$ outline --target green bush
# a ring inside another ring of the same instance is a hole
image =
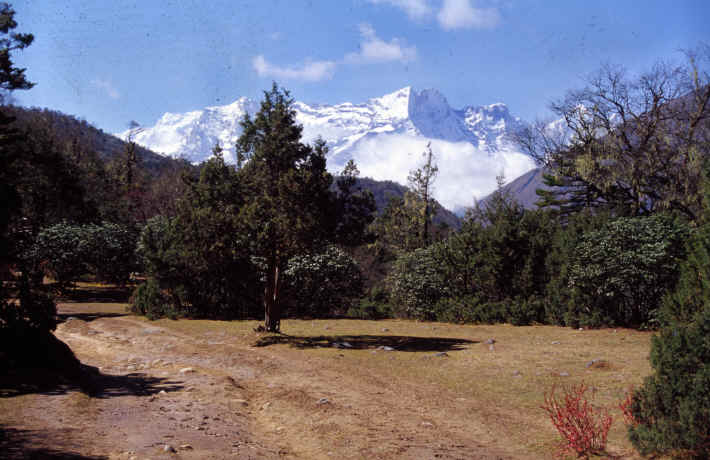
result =
[[[167,317],[174,319],[181,313],[168,296],[163,293],[155,280],[151,279],[136,287],[130,299],[130,309],[133,313],[146,316],[148,319],[153,320],[163,317]]]
[[[541,298],[534,296],[527,298],[516,298],[511,301],[508,308],[508,318],[510,323],[517,326],[521,326],[544,322],[546,310],[546,302]]]
[[[391,287],[391,301],[396,313],[400,316],[422,320],[436,320],[436,305],[438,301],[448,295],[448,289],[446,281],[441,272],[439,264],[431,248],[416,249],[416,250],[399,256],[394,263],[392,270],[388,278],[388,283]]]
[[[362,295],[363,283],[362,273],[353,258],[343,251],[335,246],[329,246],[322,253],[295,257],[289,260],[287,268],[284,273],[284,294],[286,313],[293,316],[323,317],[346,312],[351,305]]]
[[[684,242],[688,234],[687,226],[664,216],[620,218],[610,221],[600,229],[587,232],[581,237],[572,256],[569,269],[569,283],[572,293],[566,322],[593,327],[603,326],[654,327],[658,325],[658,308],[663,295],[674,287],[677,280],[679,263],[685,255]]]
[[[710,305],[703,309],[695,314],[693,321],[686,324],[678,323],[665,327],[658,336],[653,338],[650,358],[654,372],[633,395],[631,409],[634,421],[629,430],[630,440],[642,455],[670,454],[676,458],[710,459]]]
[[[97,280],[124,284],[129,278],[130,274],[136,267],[134,252],[136,243],[136,236],[131,231],[117,224],[105,222],[99,225],[95,224],[76,225],[63,222],[42,229],[37,236],[33,245],[25,257],[32,266],[43,271],[56,280],[61,288],[66,288],[79,279],[83,275],[89,273],[94,275]]]
[[[349,317],[361,319],[376,320],[393,317],[392,309],[389,303],[389,296],[387,291],[380,287],[374,286],[367,294],[364,298],[360,299],[358,303],[351,305],[346,314]]]
[[[164,304],[156,304],[152,311],[155,316],[162,311],[170,311],[188,316],[226,319],[251,317],[259,311],[259,269],[247,256],[244,244],[235,233],[234,216],[219,215],[212,211],[185,209],[185,214],[177,218],[156,217],[149,220],[142,230],[137,247],[137,253],[147,275],[156,283],[165,299],[172,306],[172,310],[164,308]],[[146,299],[160,299],[155,296]]]

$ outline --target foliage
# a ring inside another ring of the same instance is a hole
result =
[[[95,275],[97,280],[124,284],[136,266],[134,254],[137,236],[125,228],[117,224],[105,222],[100,225],[94,224],[76,225],[63,222],[43,229],[37,236],[28,257],[35,266],[54,277],[61,287],[66,287],[83,275],[89,273]]]
[[[266,92],[259,111],[252,117],[247,114],[241,123],[243,132],[236,144],[238,164],[243,166],[239,172],[244,189],[244,200],[239,213],[242,225],[242,232],[252,255],[264,261],[265,284],[263,297],[266,331],[278,332],[280,328],[282,275],[291,257],[310,252],[345,235],[345,243],[355,242],[369,221],[373,201],[365,194],[355,201],[349,191],[352,182],[347,178],[340,188],[340,196],[331,193],[332,176],[326,171],[326,147],[324,141],[319,139],[312,146],[301,143],[302,127],[296,123],[293,101],[288,91],[282,90],[274,83],[271,91]],[[344,175],[355,175],[352,169]]]
[[[571,258],[569,270],[569,282],[572,289],[571,304],[574,310],[570,315],[581,324],[594,327],[604,325],[635,326],[653,326],[657,324],[657,311],[662,297],[667,290],[672,288],[677,280],[678,266],[684,255],[684,242],[688,233],[685,225],[668,217],[654,216],[650,217],[620,218],[611,220],[598,230],[590,231],[582,235]]]
[[[422,227],[422,216],[419,210],[420,206],[416,196],[407,190],[402,197],[391,197],[383,211],[375,218],[371,229],[377,236],[376,244],[379,251],[397,254],[417,249],[422,247],[422,243],[420,231]]]
[[[543,204],[555,206],[563,212],[573,212],[589,206],[607,208],[619,215],[645,215],[665,210],[676,210],[692,220],[696,219],[701,208],[702,161],[708,155],[710,124],[708,113],[710,98],[710,76],[702,66],[710,56],[708,47],[688,54],[685,65],[657,64],[649,71],[637,77],[630,77],[623,68],[607,65],[589,78],[585,88],[568,92],[565,98],[550,105],[556,116],[564,121],[563,126],[541,123],[524,130],[518,137],[520,146],[551,171],[546,180],[549,185],[555,186],[553,193],[543,193]]]
[[[430,226],[434,216],[436,203],[433,197],[433,183],[438,173],[438,167],[435,162],[435,158],[431,146],[428,142],[426,150],[423,155],[425,161],[421,167],[411,171],[408,176],[408,181],[410,189],[416,198],[414,205],[421,223],[420,231],[414,231],[420,240],[419,247],[426,247],[430,242]]]
[[[370,243],[375,236],[367,229],[374,219],[374,213],[376,209],[375,200],[372,192],[363,188],[360,181],[358,181],[359,171],[354,160],[350,159],[335,182],[336,188],[333,199],[335,208],[332,213],[336,216],[335,226],[332,232],[331,239],[336,243],[346,246],[355,246],[365,243]]]
[[[293,316],[301,316],[318,317],[331,316],[336,312],[344,312],[362,293],[363,281],[361,271],[353,259],[346,253],[340,249],[331,245],[322,252],[310,255],[301,255],[291,258],[284,273],[285,306],[287,314]]]
[[[706,305],[710,305],[710,224],[707,220],[709,216],[703,216],[703,223],[691,233],[687,243],[687,258],[680,266],[680,273],[677,286],[664,297],[659,318],[663,324],[670,324],[674,322],[686,323],[691,321],[694,315]]]
[[[4,2],[0,4],[0,34],[2,34],[2,38],[0,38],[0,90],[4,93],[19,89],[24,90],[30,89],[35,85],[25,77],[25,69],[16,67],[12,60],[12,54],[14,51],[21,50],[29,46],[34,41],[33,34],[10,32],[16,28],[18,24],[14,19],[15,12],[8,3]],[[0,102],[5,103],[4,96]]]
[[[378,286],[374,286],[369,290],[365,296],[359,299],[359,303],[352,304],[346,313],[347,316],[360,319],[378,320],[392,317],[393,313],[390,304],[388,291],[382,287]]]
[[[573,453],[580,457],[603,453],[606,447],[608,433],[613,420],[608,411],[593,406],[585,396],[588,388],[585,384],[581,384],[564,389],[562,399],[558,399],[555,393],[556,389],[554,385],[550,392],[545,394],[545,399],[542,408],[548,415],[553,424],[563,438],[563,443],[561,447],[561,453]]]
[[[573,291],[569,286],[570,267],[575,254],[576,248],[583,234],[599,229],[610,218],[608,214],[603,212],[594,212],[584,211],[567,216],[565,225],[557,225],[550,234],[550,249],[545,260],[545,270],[549,279],[544,291],[545,305],[545,322],[550,324],[565,325],[575,327],[579,325],[575,307],[572,298]]]
[[[399,256],[395,262],[388,279],[388,284],[391,288],[391,301],[396,313],[401,316],[424,320],[435,320],[435,306],[439,300],[448,295],[448,283],[439,270],[439,264],[431,249],[423,248]]]
[[[29,90],[34,84],[27,80],[24,69],[16,67],[13,62],[13,52],[24,49],[32,43],[34,37],[30,34],[12,32],[18,26],[14,18],[15,13],[8,3],[0,3],[0,93],[0,101],[3,106],[0,112],[0,184],[0,266],[9,266],[21,262],[18,256],[29,242],[31,234],[27,219],[29,209],[25,195],[27,176],[34,177],[40,172],[45,173],[44,178],[57,178],[51,172],[64,172],[59,163],[53,170],[41,163],[29,168],[26,162],[34,158],[27,149],[26,136],[11,124],[15,121],[5,110],[6,97],[14,90]],[[43,290],[25,268],[20,279],[13,286],[15,292],[11,292],[4,280],[0,280],[0,349],[5,350],[22,346],[20,342],[29,340],[30,334],[44,336],[56,327],[56,308],[53,298]],[[63,198],[64,188],[55,188],[52,198]]]
[[[55,329],[57,324],[56,315],[56,306],[52,295],[35,285],[28,277],[23,275],[18,282],[17,291],[12,297],[5,286],[0,282],[0,350],[12,350],[31,337],[40,336]]]
[[[163,317],[168,317],[174,320],[181,312],[177,310],[174,304],[169,297],[162,292],[158,283],[155,279],[150,279],[136,287],[130,299],[131,311],[134,313],[146,316],[148,319],[153,320]]]
[[[145,303],[154,298],[159,303],[153,307],[153,312],[169,311],[199,317],[224,318],[243,318],[253,315],[259,299],[258,289],[260,272],[252,261],[242,230],[243,224],[239,214],[243,200],[242,187],[235,168],[225,163],[220,150],[216,148],[215,155],[203,166],[199,179],[190,182],[188,191],[179,204],[177,215],[171,218],[160,216],[150,219],[141,232],[137,251],[144,265],[146,274],[155,280],[160,291],[170,302],[171,309],[167,310],[161,304],[165,302],[161,296],[145,296]]]
[[[642,455],[670,454],[675,458],[687,458],[704,459],[710,457],[710,398],[708,391],[710,383],[710,308],[706,303],[702,310],[695,313],[690,323],[676,323],[666,326],[659,335],[653,338],[650,359],[654,372],[633,395],[631,411],[635,423],[629,428],[629,438]]]

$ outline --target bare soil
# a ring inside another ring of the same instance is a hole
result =
[[[240,458],[349,459],[529,459],[554,457],[555,434],[538,407],[551,375],[567,364],[555,351],[537,351],[542,357],[534,363],[500,363],[489,357],[496,353],[525,353],[506,344],[506,334],[514,334],[513,329],[478,328],[454,335],[444,326],[444,336],[430,324],[400,322],[296,322],[284,325],[284,331],[301,332],[297,335],[262,335],[251,331],[257,322],[157,321],[122,314],[124,304],[62,303],[58,309],[65,321],[57,327],[56,336],[66,342],[83,364],[94,367],[81,386],[62,380],[42,389],[0,388],[0,449],[7,458],[212,459]],[[621,378],[608,392],[609,400],[620,395],[621,388],[644,377],[625,357],[609,357],[601,335],[591,340],[601,345],[586,354],[606,353],[607,367],[579,365],[571,377],[605,381]],[[618,458],[636,458],[620,434],[612,435],[610,453]],[[647,345],[649,336],[624,331],[631,354]],[[549,344],[546,334],[556,329],[518,329]],[[572,331],[557,328],[562,341],[574,349]],[[427,328],[429,335],[397,332],[396,328]],[[498,335],[495,352],[484,340],[494,334]],[[337,328],[366,328],[357,335]]]

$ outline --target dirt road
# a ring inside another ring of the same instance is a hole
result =
[[[83,364],[99,368],[92,380],[92,397],[68,386],[42,394],[15,396],[0,420],[11,437],[21,438],[12,454],[20,458],[200,459],[337,458],[400,458],[483,459],[526,458],[513,447],[507,448],[497,427],[505,420],[486,420],[485,414],[471,413],[471,406],[431,385],[387,381],[343,363],[338,353],[333,358],[309,354],[297,348],[256,347],[221,330],[207,333],[185,333],[129,316],[86,318],[79,314],[59,325],[55,335],[68,344]]]

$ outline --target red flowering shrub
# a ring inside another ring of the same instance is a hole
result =
[[[632,387],[626,394],[625,398],[619,403],[619,407],[622,412],[625,424],[628,426],[633,426],[638,424],[638,422],[633,415],[632,411],[632,407],[633,395],[634,391]]]
[[[561,399],[557,399],[555,385],[549,394],[545,393],[545,403],[541,407],[549,416],[552,422],[563,438],[560,454],[575,453],[579,456],[588,456],[593,453],[600,453],[604,451],[606,445],[608,433],[612,423],[612,418],[607,410],[595,407],[584,397],[588,387],[583,383],[565,389]]]

